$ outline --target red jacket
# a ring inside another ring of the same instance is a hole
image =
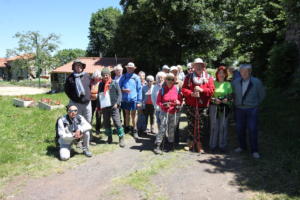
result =
[[[202,104],[199,99],[195,97],[190,96],[193,92],[196,85],[193,82],[191,73],[185,77],[185,78],[182,89],[182,93],[185,98],[185,103],[190,106],[196,107],[197,105],[197,100],[198,102],[198,106],[201,107],[208,107],[210,102],[210,100],[214,92],[215,86],[214,88],[214,83],[213,78],[209,77],[208,79],[208,83],[205,83],[199,86],[204,90],[204,91],[200,93],[200,98],[202,102]]]
[[[174,84],[170,89],[165,83],[163,86],[163,96],[162,93],[162,89],[160,89],[158,94],[156,104],[160,107],[162,111],[167,112],[173,114],[177,112],[177,106],[182,104],[182,96],[176,86]],[[169,107],[165,106],[164,102],[165,103],[169,103]]]

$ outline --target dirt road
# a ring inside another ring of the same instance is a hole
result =
[[[10,96],[27,95],[42,94],[47,92],[51,89],[47,88],[40,88],[30,87],[12,86],[1,86],[0,89],[0,96]]]
[[[46,177],[38,178],[27,178],[18,184],[10,184],[4,188],[6,199],[15,200],[50,200],[54,199],[65,200],[75,200],[79,199],[90,200],[129,200],[148,199],[193,200],[238,200],[247,199],[251,196],[249,192],[243,191],[236,182],[235,177],[235,171],[240,169],[242,164],[236,155],[231,155],[205,154],[199,155],[195,153],[180,150],[162,155],[154,155],[152,151],[152,142],[150,138],[143,138],[137,143],[131,139],[127,143],[127,147],[123,149],[119,149],[92,157],[86,162],[72,169],[67,170],[61,174],[53,174]]]

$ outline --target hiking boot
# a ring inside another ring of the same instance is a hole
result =
[[[126,134],[130,132],[130,127],[129,126],[125,126],[124,131]]]
[[[157,144],[153,151],[154,151],[155,154],[162,154],[162,149],[161,151],[160,146],[161,145]]]
[[[88,150],[84,150],[83,153],[86,157],[92,157],[92,153]]]
[[[173,152],[175,148],[175,144],[173,143],[169,143],[168,147],[168,151]]]
[[[126,147],[125,146],[125,140],[124,136],[120,136],[122,137],[119,137],[119,146],[122,148]]]
[[[108,135],[107,143],[110,144],[113,142],[113,139],[111,134],[109,137]]]

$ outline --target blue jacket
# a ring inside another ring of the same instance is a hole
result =
[[[258,79],[254,77],[250,77],[250,81],[247,89],[244,95],[242,95],[242,78],[239,78],[233,81],[232,84],[234,96],[234,103],[237,108],[252,108],[256,107],[261,103],[265,96],[265,90],[263,85],[261,81]]]
[[[131,73],[132,74],[127,73],[123,75],[119,81],[119,83],[121,90],[124,89],[128,89],[131,91],[128,93],[122,93],[122,101],[127,102],[134,102],[141,103],[142,101],[142,87],[140,79],[137,74]]]

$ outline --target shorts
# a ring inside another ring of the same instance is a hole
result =
[[[123,102],[122,100],[121,104],[121,108],[125,110],[137,110],[137,102],[133,101],[127,102]]]

